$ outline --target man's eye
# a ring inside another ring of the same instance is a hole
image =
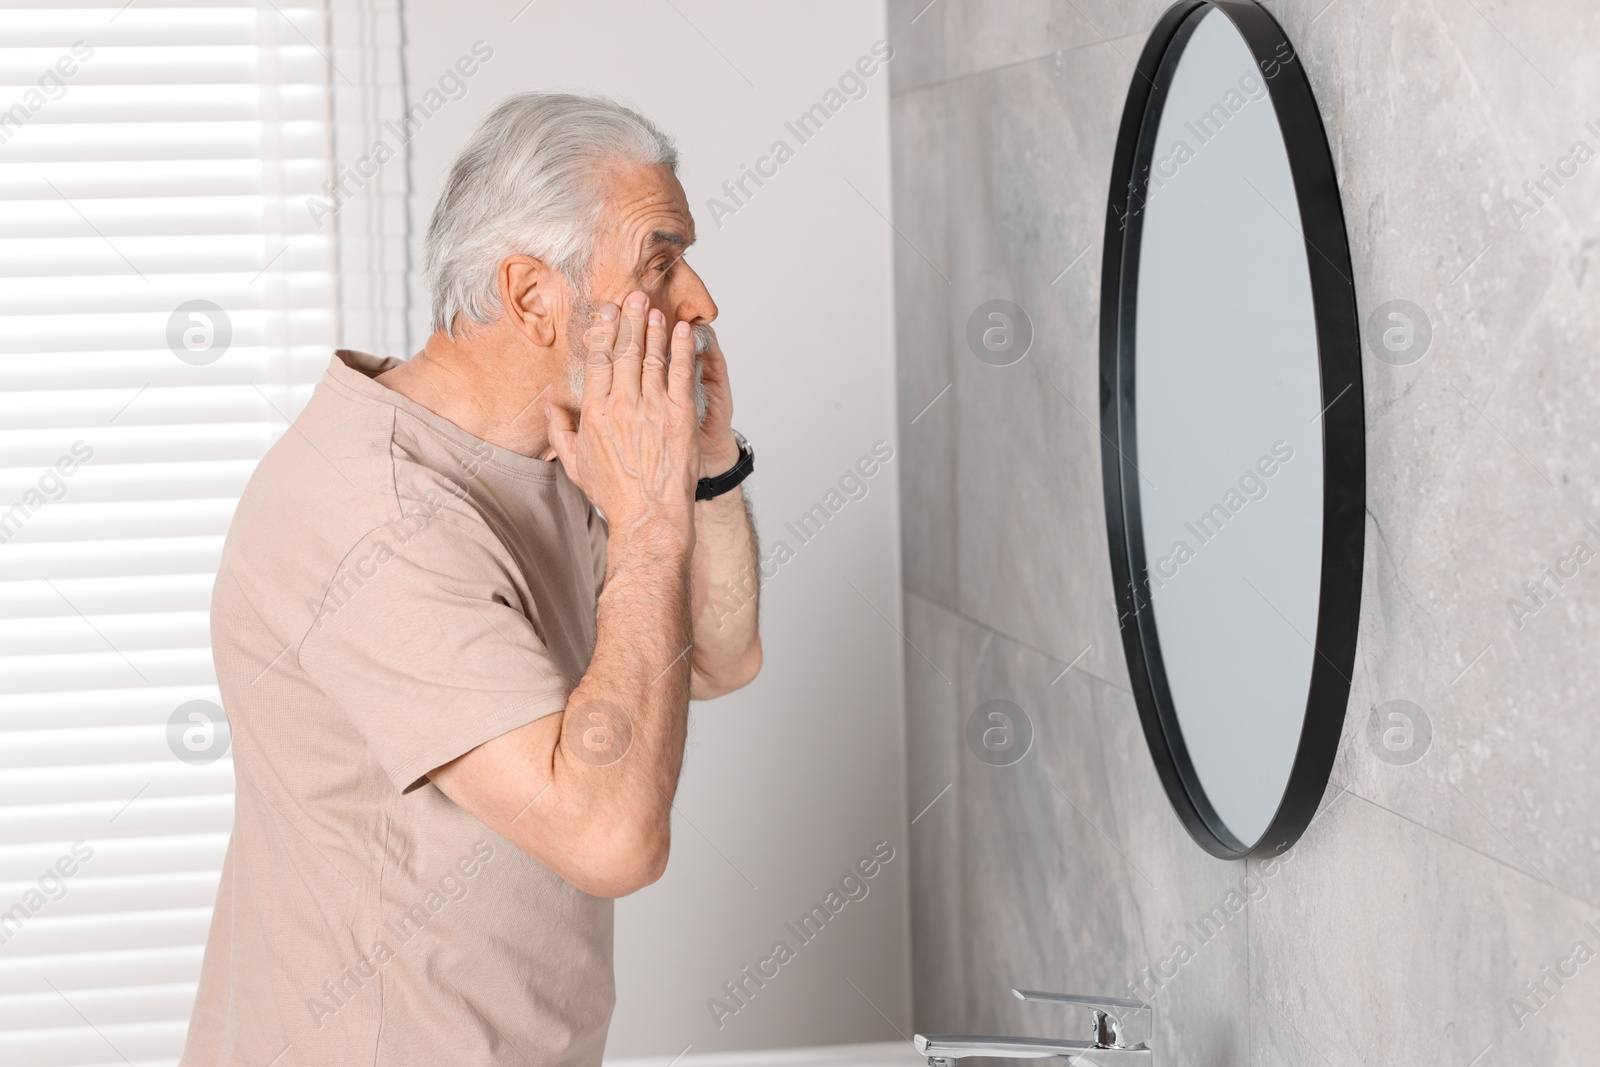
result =
[[[657,264],[655,268],[658,272],[664,273],[670,270],[676,261],[672,260],[664,260]]]

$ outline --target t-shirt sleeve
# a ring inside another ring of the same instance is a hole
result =
[[[299,649],[300,664],[315,684],[348,715],[397,789],[405,791],[421,784],[429,772],[509,730],[564,709],[570,688],[539,635],[537,620],[525,615],[510,555],[487,528],[440,516],[418,532],[392,523],[373,532],[346,557]]]

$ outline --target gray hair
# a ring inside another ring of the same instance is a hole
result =
[[[459,314],[481,324],[493,321],[502,310],[496,281],[499,265],[507,256],[525,253],[557,269],[581,296],[598,232],[604,220],[603,179],[608,164],[619,162],[666,166],[676,173],[679,156],[671,138],[645,116],[603,97],[527,91],[505,99],[484,119],[452,167],[430,222],[425,243],[425,269],[431,293],[431,329],[451,335]]]

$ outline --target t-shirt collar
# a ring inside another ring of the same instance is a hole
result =
[[[397,408],[485,465],[520,476],[548,482],[555,477],[559,462],[530,457],[484,441],[403,394],[376,381],[376,376],[400,365],[402,361],[394,357],[382,357],[356,350],[338,349],[332,355],[326,374],[327,378],[362,397]]]

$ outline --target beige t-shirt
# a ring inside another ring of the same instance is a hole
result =
[[[445,797],[426,777],[432,769],[515,727],[562,709],[592,655],[605,540],[604,522],[559,466],[491,446],[372,379],[398,361],[340,350],[301,416],[260,462],[236,510],[217,573],[211,612],[213,655],[232,736],[237,805],[182,1067],[436,1067],[447,1064],[589,1067],[600,1062],[613,1002],[612,903],[574,888]]]

